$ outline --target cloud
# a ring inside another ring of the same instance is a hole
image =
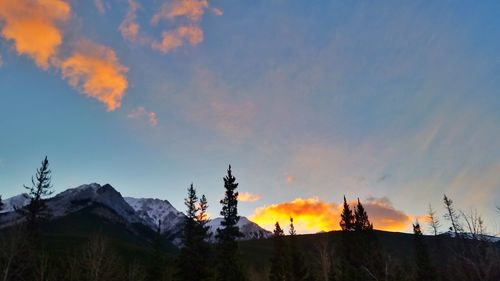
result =
[[[238,198],[239,201],[246,202],[255,202],[261,199],[261,195],[248,193],[249,192],[240,192]]]
[[[103,0],[94,0],[94,4],[96,8],[101,15],[104,14],[105,14],[106,10],[105,4],[104,4]]]
[[[139,5],[136,1],[137,0],[129,0],[128,2],[129,8],[127,12],[127,14],[125,18],[122,22],[119,27],[119,30],[123,37],[128,40],[132,41],[136,41],[138,37],[140,29],[140,25],[138,24],[137,19],[136,13],[140,6]]]
[[[295,226],[298,231],[304,233],[312,233],[324,231],[338,230],[342,205],[333,202],[329,203],[316,198],[298,198],[289,202],[285,202],[262,207],[256,209],[250,219],[265,228],[272,229],[276,220],[282,225],[288,224],[290,217],[293,217]],[[403,212],[395,209],[390,201],[386,197],[380,198],[371,197],[362,203],[366,210],[371,221],[376,229],[392,231],[404,231],[412,221],[411,217]],[[352,206],[355,206],[355,200],[348,203]]]
[[[152,17],[151,22],[153,24],[157,24],[159,21],[164,19],[173,20],[178,17],[185,17],[191,21],[196,22],[200,21],[202,17],[209,5],[207,0],[175,0],[173,1],[166,1],[162,6],[160,10]]]
[[[1,35],[8,40],[14,41],[14,48],[19,55],[26,55],[35,61],[39,67],[46,69],[50,66],[51,60],[55,58],[59,47],[63,41],[63,34],[58,24],[65,22],[70,18],[71,8],[69,4],[61,0],[39,0],[35,1],[21,0],[12,1],[10,0],[0,0],[0,20],[3,24],[1,31]]]
[[[71,86],[78,89],[88,96],[96,99],[106,105],[108,111],[112,111],[120,107],[123,96],[128,86],[128,82],[125,73],[129,70],[119,63],[115,53],[112,49],[92,42],[83,40],[75,51],[60,64],[63,78],[67,79]]]
[[[309,232],[313,233],[323,231],[328,231],[336,228],[338,224],[338,216],[337,205],[334,203],[329,203],[322,201],[317,198],[310,198],[306,199],[298,198],[289,202],[285,202],[257,208],[250,219],[265,228],[272,229],[277,220],[282,226],[289,224],[290,217],[294,217],[294,224],[298,232]]]
[[[154,112],[147,111],[144,107],[141,106],[137,108],[132,110],[128,113],[127,117],[131,119],[142,118],[147,118],[148,122],[151,127],[156,127],[158,124],[157,114]]]
[[[295,176],[291,175],[286,175],[285,178],[285,182],[288,184],[290,184],[294,183],[296,179]]]
[[[401,231],[407,229],[409,224],[412,222],[412,217],[404,213],[403,211],[397,210],[393,207],[392,203],[389,199],[385,197],[379,198],[373,197],[369,197],[362,203],[366,210],[368,214],[376,229],[380,229],[392,231]],[[351,205],[354,206],[355,202],[351,202]]]
[[[199,25],[200,22],[204,14],[209,8],[209,4],[207,0],[176,0],[174,1],[169,1],[164,3],[160,9],[151,19],[151,24],[155,25],[159,24],[162,20],[166,20],[173,22],[178,18],[183,18],[184,20],[182,24],[173,30],[166,30],[162,32],[162,38],[160,41],[154,40],[151,45],[153,49],[157,50],[163,53],[167,53],[174,49],[178,48],[188,43],[192,46],[199,44],[204,40],[203,31]],[[215,15],[220,16],[222,15],[222,10],[215,8],[210,9]]]
[[[156,41],[152,43],[152,48],[161,52],[166,53],[185,44],[186,41],[191,45],[197,45],[203,41],[203,32],[200,27],[196,26],[179,26],[176,30],[172,31],[167,31],[163,32],[161,41]]]
[[[4,62],[2,57],[0,54],[0,68],[3,67]]]

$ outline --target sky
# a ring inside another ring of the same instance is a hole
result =
[[[188,186],[193,183],[199,194],[206,194],[210,204],[209,215],[217,217],[224,191],[222,179],[230,163],[239,184],[240,197],[239,212],[270,230],[276,220],[285,225],[291,215],[300,233],[308,233],[338,229],[339,210],[344,194],[351,203],[361,198],[376,229],[408,232],[414,219],[424,220],[430,203],[442,216],[442,195],[447,194],[464,213],[475,209],[484,217],[489,233],[500,234],[500,214],[495,208],[500,202],[500,1],[329,1],[134,0],[0,0],[0,194],[5,198],[21,193],[43,158],[47,155],[52,169],[52,182],[56,192],[88,183],[110,183],[125,196],[167,198],[178,210],[184,210],[183,200]],[[442,219],[442,232],[449,225]]]

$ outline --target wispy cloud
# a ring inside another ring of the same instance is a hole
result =
[[[156,127],[158,124],[158,120],[156,112],[148,111],[142,106],[139,107],[130,111],[127,115],[128,118],[132,119],[143,118],[147,119],[148,122],[151,127]]]
[[[125,74],[129,69],[119,63],[115,53],[112,49],[86,40],[82,40],[75,51],[61,63],[61,68],[63,77],[68,80],[69,84],[81,91],[86,95],[98,100],[106,105],[108,111],[112,111],[120,107],[122,98],[128,86],[128,82]]]
[[[129,7],[125,18],[122,22],[119,27],[119,30],[123,37],[128,40],[132,41],[136,41],[138,38],[140,27],[139,23],[137,21],[137,17],[136,13],[140,6],[139,5],[136,0],[129,0],[128,3]]]
[[[141,27],[137,20],[137,12],[140,7],[136,0],[129,0],[129,7],[126,16],[120,25],[119,30],[124,38],[130,41],[142,44],[150,44],[153,49],[163,53],[167,53],[186,44],[193,46],[199,44],[203,41],[203,31],[200,26],[200,22],[204,14],[209,11],[218,16],[222,15],[222,10],[215,8],[210,8],[207,0],[184,0],[164,1],[160,8],[151,18],[150,23],[154,26],[160,26],[162,21],[168,21],[170,26],[177,26],[173,28],[163,29],[160,41],[146,34],[141,33]]]
[[[342,205],[334,202],[330,203],[316,198],[298,198],[289,202],[285,202],[261,207],[256,209],[251,217],[252,220],[265,228],[272,229],[275,222],[279,222],[282,226],[288,224],[290,217],[294,217],[294,223],[298,231],[305,233],[313,233],[321,231],[325,231],[338,230]],[[403,231],[407,229],[412,220],[411,216],[407,215],[402,211],[395,209],[390,201],[386,198],[378,198],[370,197],[362,203],[366,210],[372,223],[376,229],[395,231]],[[353,207],[356,202],[352,201],[348,203]]]
[[[253,194],[248,192],[240,192],[238,198],[239,201],[246,202],[255,202],[260,200],[261,199],[261,195],[257,194]]]
[[[94,0],[94,4],[99,13],[102,15],[106,13],[107,8],[103,0]]]

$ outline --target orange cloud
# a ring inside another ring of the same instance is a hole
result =
[[[129,112],[128,117],[129,118],[133,119],[138,118],[147,117],[149,125],[153,127],[154,127],[158,125],[158,120],[157,115],[155,112],[151,112],[147,111],[144,107],[141,106]]]
[[[306,199],[298,198],[292,201],[261,207],[256,209],[250,219],[265,228],[269,229],[273,229],[276,220],[282,225],[288,225],[290,217],[293,217],[295,226],[298,231],[304,233],[314,233],[324,231],[338,230],[342,205],[340,204],[325,202],[317,198],[310,198]],[[369,217],[376,229],[391,231],[402,231],[407,229],[409,224],[412,222],[412,218],[401,211],[395,209],[387,198],[375,198],[371,197],[366,200],[363,205],[367,211]],[[350,202],[350,206],[354,206],[355,202]]]
[[[63,35],[61,30],[58,25],[66,21],[70,18],[71,8],[69,4],[62,0],[37,0],[33,1],[25,0],[0,0],[0,20],[3,24],[0,32],[2,36],[8,40],[14,41],[14,48],[19,55],[26,55],[35,61],[38,66],[44,69],[48,68],[51,60],[56,56],[58,47],[63,43]]]
[[[127,14],[125,18],[122,22],[119,27],[119,30],[123,37],[128,40],[133,41],[134,41],[138,38],[140,27],[137,21],[136,11],[139,9],[139,4],[135,1],[137,0],[129,0],[128,3],[129,4],[129,8]]]
[[[255,202],[261,199],[261,195],[248,193],[249,192],[240,192],[238,198],[239,201],[246,202]]]
[[[156,24],[163,19],[173,20],[177,17],[185,17],[191,21],[195,22],[200,20],[208,6],[208,0],[176,0],[171,2],[169,1],[164,3],[162,7],[151,19],[151,23]]]
[[[209,8],[208,0],[176,0],[172,2],[165,2],[161,8],[151,19],[151,24],[155,25],[164,19],[172,21],[179,17],[185,18],[185,22],[174,30],[169,30],[162,32],[162,41],[155,41],[151,44],[152,48],[161,52],[166,53],[185,44],[187,42],[193,46],[203,42],[203,30],[200,28],[199,23],[206,10],[210,9]],[[222,11],[216,8],[212,8],[211,11],[218,16],[222,15]]]
[[[375,228],[378,229],[390,231],[402,231],[408,228],[408,225],[412,222],[412,218],[408,215],[401,211],[395,209],[389,199],[385,197],[379,198],[369,197],[362,203],[366,210],[368,214],[370,219],[373,223]],[[351,202],[350,205],[354,206],[355,202]]]
[[[274,225],[277,221],[283,226],[289,224],[290,217],[294,217],[294,225],[299,232],[306,232],[313,233],[323,231],[328,231],[336,228],[335,225],[338,225],[338,216],[337,205],[333,203],[327,203],[322,201],[317,198],[310,198],[306,199],[298,198],[293,201],[270,205],[268,206],[257,208],[250,219],[263,227],[269,229],[273,229]]]
[[[162,41],[158,42],[153,42],[152,47],[157,50],[161,52],[166,53],[170,51],[183,45],[186,40],[191,45],[197,45],[203,41],[203,31],[197,26],[181,26],[173,31],[167,31],[163,32],[162,37]]]
[[[286,175],[285,177],[285,181],[287,184],[291,184],[291,183],[295,182],[296,179],[295,176],[291,175]]]
[[[113,49],[87,41],[79,43],[79,48],[69,57],[64,60],[60,65],[62,72],[63,78],[68,79],[69,84],[86,94],[87,96],[95,98],[106,105],[108,111],[112,111],[121,106],[121,101],[128,86],[128,82],[125,73],[129,70],[119,63]]]

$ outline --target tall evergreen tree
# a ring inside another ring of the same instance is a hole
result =
[[[220,213],[222,217],[221,228],[217,229],[216,239],[217,239],[218,254],[217,279],[221,281],[239,281],[245,279],[238,257],[238,245],[236,239],[242,236],[237,225],[239,219],[237,207],[238,201],[238,192],[235,191],[238,186],[238,184],[232,173],[230,164],[225,178],[224,176],[225,197],[220,202],[222,205],[222,209]]]
[[[293,221],[293,218],[290,218],[290,226],[289,233],[290,237],[289,241],[290,243],[289,247],[290,251],[290,266],[289,273],[290,271],[290,276],[289,280],[294,281],[305,281],[314,279],[310,273],[309,269],[307,266],[303,257],[302,253],[298,247],[296,239],[296,232]]]
[[[195,246],[197,253],[198,261],[198,272],[200,281],[208,280],[212,280],[211,278],[213,274],[211,268],[212,253],[212,249],[209,242],[210,234],[209,229],[211,228],[207,225],[208,221],[208,216],[207,212],[208,206],[208,202],[206,196],[203,194],[199,201],[199,208],[196,221],[196,235]]]
[[[24,186],[28,192],[25,198],[29,199],[29,203],[19,211],[25,216],[29,231],[32,235],[39,231],[38,230],[39,224],[41,220],[45,219],[49,216],[45,199],[53,193],[51,182],[51,171],[49,168],[49,163],[46,156],[41,163],[41,167],[37,169],[35,177],[32,177],[32,186]]]
[[[436,280],[436,273],[431,263],[426,244],[423,238],[423,235],[420,224],[417,220],[413,227],[414,234],[416,261],[416,265],[415,280],[419,280],[431,281]]]
[[[184,228],[181,251],[178,260],[178,278],[183,281],[207,280],[209,268],[207,254],[209,249],[207,244],[208,232],[208,228],[206,225],[206,213],[208,206],[205,196],[199,201],[192,183],[188,190],[188,196],[185,200],[185,204],[187,208],[186,213],[186,219],[184,223]]]
[[[354,229],[354,217],[353,213],[348,204],[346,200],[346,198],[344,195],[344,200],[343,209],[341,215],[340,226],[343,232],[344,231],[353,231]]]
[[[274,250],[273,255],[271,258],[271,264],[269,280],[272,281],[285,281],[290,279],[287,279],[288,272],[286,256],[285,249],[284,232],[281,228],[278,222],[276,222],[274,231],[273,232],[273,238]]]
[[[354,222],[354,230],[357,231],[363,231],[372,230],[373,226],[371,222],[369,221],[368,216],[358,197],[357,203],[358,202],[354,212],[355,221]]]

